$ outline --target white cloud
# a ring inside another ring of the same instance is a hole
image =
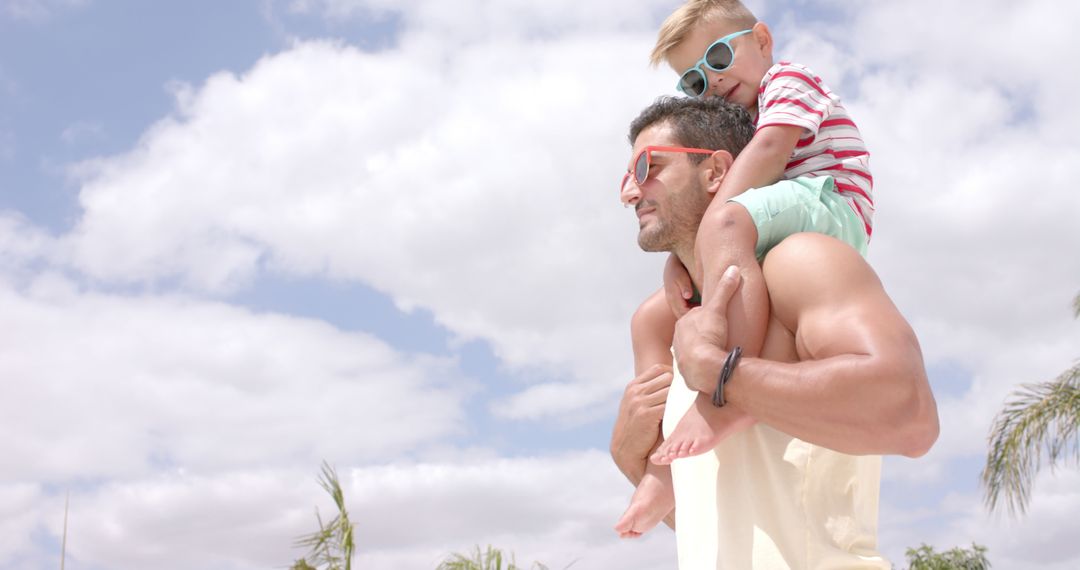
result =
[[[202,87],[178,90],[178,112],[149,130],[135,151],[84,165],[83,218],[68,240],[77,266],[100,279],[154,282],[177,277],[198,290],[239,289],[264,271],[356,279],[387,293],[404,309],[422,306],[461,338],[485,338],[510,366],[538,367],[552,382],[507,401],[500,412],[515,418],[578,411],[608,400],[627,371],[626,314],[655,282],[656,264],[634,251],[631,222],[607,190],[626,157],[621,132],[643,104],[670,86],[665,73],[645,70],[651,10],[630,11],[586,3],[478,3],[475,10],[422,1],[405,4],[330,2],[294,4],[294,8],[344,17],[373,10],[401,10],[404,26],[397,48],[376,54],[316,41],[264,59],[244,76],[216,75]],[[1047,224],[1062,212],[1080,211],[1080,198],[1068,190],[1067,164],[1077,161],[1080,150],[1046,141],[1057,120],[1038,111],[1026,119],[1011,105],[1016,91],[991,68],[968,66],[962,71],[922,55],[925,42],[894,42],[909,51],[888,51],[877,36],[855,35],[850,56],[844,43],[784,24],[777,27],[782,51],[807,51],[840,77],[874,153],[880,214],[871,258],[922,335],[929,359],[962,357],[979,377],[1000,344],[1026,338],[1025,351],[1047,343],[1047,321],[1064,331],[1055,295],[1068,302],[1080,264],[1075,256],[1063,256],[1057,244],[1080,243],[1080,229],[1069,223]],[[923,11],[876,3],[852,12],[856,23],[892,22],[890,29],[914,27],[932,34],[957,33],[957,26],[928,23]],[[1038,199],[1026,200],[1022,217],[1013,214],[1012,195],[1031,180],[1031,164],[1040,164]],[[1057,80],[1030,71],[1033,97],[1053,99]],[[963,27],[963,38],[997,54],[993,37]],[[526,409],[519,402],[561,390],[551,405]],[[598,9],[621,15],[583,34]],[[1027,295],[1037,274],[1045,295]]]
[[[882,542],[894,563],[903,560],[903,549],[925,543],[940,551],[958,547],[968,548],[974,543],[988,547],[987,555],[994,568],[1005,570],[1024,570],[1034,568],[1053,570],[1075,568],[1080,564],[1080,545],[1075,540],[1076,512],[1080,505],[1080,471],[1070,468],[1055,471],[1045,470],[1036,478],[1032,493],[1032,500],[1027,514],[1018,518],[986,514],[980,495],[973,493],[952,493],[936,508],[909,509],[902,505],[885,505],[882,509]]]
[[[1040,14],[1047,4],[1017,6],[1001,2],[1000,12],[988,7],[966,24],[947,5],[945,19],[922,17],[933,10],[930,3],[877,5],[859,14],[858,22],[890,21],[882,33],[919,30],[919,43],[862,34],[854,45],[875,67],[858,81],[857,117],[873,147],[879,215],[871,257],[890,291],[918,330],[929,362],[956,362],[971,372],[975,382],[962,397],[939,396],[942,430],[940,458],[982,452],[991,418],[1017,383],[1052,379],[1080,355],[1080,327],[1069,317],[1068,304],[1080,287],[1080,257],[1071,253],[1080,242],[1080,227],[1070,221],[1080,212],[1080,203],[1065,165],[1080,161],[1080,144],[1057,141],[1058,124],[1073,108],[1050,112],[1038,103],[1063,92],[1052,58],[1020,64],[1001,54],[1000,35],[1025,21],[1027,11]],[[959,67],[954,60],[961,48],[932,50],[946,55],[936,59],[918,45],[951,46],[963,40],[963,52],[985,54],[968,65]],[[1009,64],[1025,68],[1007,82],[999,74]],[[899,45],[914,52],[902,54],[887,51]],[[1015,78],[1022,77],[1026,90],[1017,93]],[[1027,101],[1036,101],[1030,113],[1024,109]]]
[[[553,568],[563,568],[578,559],[577,566],[642,569],[670,567],[674,560],[673,534],[665,528],[657,529],[642,541],[621,542],[611,528],[624,508],[632,489],[602,452],[585,452],[558,456],[431,463],[394,463],[379,467],[338,469],[351,518],[356,526],[357,566],[377,568],[432,568],[449,554],[491,544],[516,554],[518,562],[542,561]],[[337,510],[316,483],[314,473],[289,469],[232,471],[212,476],[172,472],[139,479],[125,479],[72,494],[68,535],[68,561],[120,570],[152,567],[164,569],[201,568],[242,569],[284,566],[305,553],[291,546],[295,538],[316,528],[313,506],[328,520]],[[33,489],[0,489],[0,496],[23,497],[14,512],[36,521],[56,537],[62,529],[63,497],[32,501]]]
[[[23,215],[9,211],[2,211],[0,215],[0,275],[12,273],[18,271],[26,273],[33,262],[50,258],[54,255],[55,239],[46,232],[29,221]]]
[[[669,71],[648,72],[645,63],[665,1],[630,10],[615,2],[406,2],[309,0],[292,6],[338,19],[400,9],[402,28],[394,47],[374,55],[333,42],[305,42],[263,59],[244,75],[218,74],[201,85],[174,86],[176,111],[147,130],[138,145],[125,154],[90,161],[77,168],[83,214],[72,232],[54,239],[15,216],[0,216],[0,259],[14,266],[0,290],[0,307],[13,325],[0,335],[0,373],[25,379],[16,398],[0,404],[22,436],[5,440],[27,480],[93,475],[119,477],[111,492],[153,493],[156,460],[188,464],[204,470],[167,488],[237,486],[244,476],[203,473],[306,462],[334,453],[366,460],[429,444],[462,423],[459,405],[433,377],[453,375],[452,362],[413,361],[372,339],[301,319],[253,313],[195,297],[239,290],[266,274],[352,280],[386,293],[403,309],[422,307],[459,337],[489,340],[501,362],[534,382],[491,405],[504,418],[579,418],[614,412],[612,398],[630,370],[626,326],[631,309],[659,280],[659,261],[636,252],[633,218],[617,206],[614,185],[627,161],[626,125],[643,105],[672,87]],[[1080,276],[1080,195],[1072,190],[1072,166],[1080,162],[1074,129],[1080,117],[1069,99],[1080,87],[1061,54],[1080,53],[1080,38],[1066,31],[1077,6],[995,1],[979,8],[922,1],[828,4],[851,19],[821,30],[803,25],[791,5],[767,4],[781,52],[814,66],[844,96],[872,149],[879,210],[871,257],[891,295],[916,327],[929,363],[955,363],[974,380],[963,393],[939,394],[943,436],[933,452],[896,480],[939,482],[955,459],[980,455],[991,418],[1015,384],[1052,378],[1080,355],[1080,327],[1067,313]],[[457,544],[411,540],[395,525],[373,530],[389,545],[365,553],[374,566],[433,566],[440,552],[486,542],[522,544],[519,560],[561,561],[567,540],[534,493],[446,466],[447,487],[427,487],[428,466],[364,470],[364,482],[393,473],[443,509],[465,508],[481,480],[504,500],[545,521],[540,529],[473,526],[462,530]],[[943,520],[959,544],[984,535],[1010,564],[1065,565],[1077,556],[1058,534],[1042,559],[1000,536],[974,533],[977,502],[960,489],[947,505],[911,515],[914,520]],[[181,294],[125,298],[86,291],[99,284],[170,290],[177,281]],[[326,440],[343,416],[378,438]],[[1071,528],[1040,501],[1029,520]],[[377,397],[398,403],[371,411],[350,403]],[[387,499],[377,512],[425,512]],[[246,555],[197,541],[223,560]],[[92,284],[72,282],[54,267],[92,277]],[[608,517],[564,507],[581,521]],[[433,424],[409,418],[434,413]],[[37,274],[42,259],[57,265]],[[619,544],[609,554],[634,552]]]
[[[39,506],[43,496],[39,485],[28,483],[0,484],[0,566],[6,566],[5,561],[26,556],[36,522],[33,510]]]
[[[141,475],[171,465],[201,472],[255,465],[317,464],[322,458],[372,460],[390,453],[398,456],[464,429],[461,405],[471,386],[451,361],[399,353],[369,335],[339,331],[321,322],[268,314],[174,296],[127,298],[78,291],[78,286],[57,273],[43,273],[22,287],[0,286],[0,310],[5,316],[4,332],[0,334],[0,373],[12,386],[0,403],[0,441],[8,461],[7,476],[18,481],[58,481]]]
[[[262,271],[361,280],[390,295],[405,309],[420,306],[431,309],[437,321],[462,337],[488,339],[508,365],[539,367],[556,376],[570,375],[606,386],[590,401],[565,403],[572,410],[612,396],[628,369],[627,314],[658,280],[658,264],[635,251],[633,216],[617,206],[616,183],[625,162],[627,122],[657,89],[641,89],[655,78],[646,72],[635,79],[637,96],[612,105],[621,74],[610,66],[609,54],[641,52],[642,41],[616,36],[591,41],[571,39],[561,43],[510,41],[463,51],[437,65],[420,65],[425,54],[407,50],[375,55],[328,43],[307,43],[263,60],[245,76],[215,75],[200,89],[181,98],[178,113],[154,126],[131,153],[82,165],[84,216],[66,240],[74,263],[88,274],[107,281],[158,282],[176,277],[196,289],[215,291],[242,287]]]

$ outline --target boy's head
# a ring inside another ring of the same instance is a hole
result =
[[[718,96],[740,105],[756,115],[758,90],[762,79],[772,64],[772,39],[768,27],[760,21],[738,0],[690,0],[664,21],[650,59],[654,66],[665,60],[680,76],[680,89],[692,96]]]

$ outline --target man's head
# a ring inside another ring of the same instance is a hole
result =
[[[767,26],[761,22],[738,0],[690,0],[664,21],[650,59],[654,66],[665,60],[680,77],[679,88],[690,96],[714,95],[738,104],[756,115],[758,89],[762,79],[772,64],[772,37]]]
[[[646,251],[675,251],[692,245],[701,218],[736,156],[748,144],[754,133],[753,123],[746,111],[738,106],[713,97],[699,99],[662,97],[645,109],[631,124],[629,138],[633,147],[629,173],[621,189],[621,198],[624,204],[634,206],[639,219],[639,245]],[[678,151],[655,149],[651,147],[682,148]],[[641,159],[648,169],[642,168]]]

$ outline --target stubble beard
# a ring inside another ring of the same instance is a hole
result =
[[[671,224],[654,213],[654,219],[649,226],[639,229],[638,244],[643,251],[650,252],[672,251],[674,244],[674,239]],[[652,206],[655,204],[645,204],[645,206]]]
[[[689,246],[692,251],[692,244],[702,217],[709,203],[707,195],[699,183],[698,187],[689,191],[671,195],[671,199],[663,207],[656,210],[651,224],[639,231],[638,240],[639,247],[645,252],[676,252]],[[656,206],[655,202],[641,203],[638,207],[649,207]],[[662,210],[664,215],[659,215]]]

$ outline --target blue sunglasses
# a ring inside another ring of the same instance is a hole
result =
[[[702,68],[704,66],[715,72],[723,72],[733,64],[735,55],[729,41],[738,37],[752,32],[752,29],[746,29],[723,37],[717,40],[707,48],[704,55],[697,63],[682,74],[677,85],[677,89],[692,97],[700,97],[707,91],[708,79]]]

